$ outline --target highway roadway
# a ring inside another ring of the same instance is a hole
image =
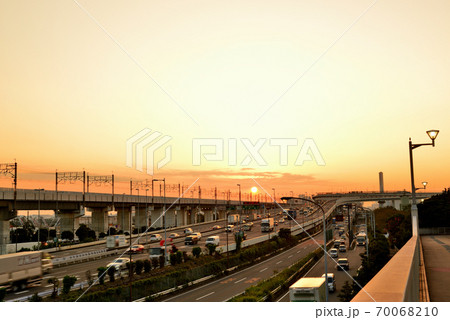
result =
[[[49,274],[45,275],[44,280],[41,284],[34,287],[30,287],[26,290],[14,293],[8,293],[4,300],[8,301],[25,299],[35,293],[40,293],[50,291],[52,286],[47,283],[47,278],[57,277],[62,285],[62,280],[65,275],[71,275],[76,276],[78,285],[86,281],[86,271],[90,270],[93,276],[97,276],[97,268],[106,265],[114,260],[126,250],[126,249],[118,249],[118,255],[106,257],[91,261],[85,262],[81,262],[76,264],[54,268]],[[226,234],[223,228],[218,230],[211,230],[213,225],[217,225],[217,221],[209,224],[202,225],[197,228],[191,227],[195,232],[198,231],[202,233],[201,241],[197,245],[189,246],[184,245],[184,236],[174,239],[173,242],[179,250],[185,251],[190,253],[193,247],[198,246],[204,249],[207,236],[212,235],[220,235],[220,245],[226,244]],[[56,257],[56,253],[67,254],[71,255],[83,252],[92,251],[105,248],[105,244],[52,253]],[[266,234],[261,232],[260,220],[252,222],[254,223],[252,230],[246,232],[248,239],[260,236]],[[294,261],[286,265],[282,262],[279,262],[276,268],[267,267],[273,274],[273,270],[280,270],[297,261],[293,258],[300,259],[297,253],[285,261]],[[298,217],[297,222],[302,223],[321,215],[320,211],[316,211],[308,217]],[[264,270],[256,277],[252,277],[248,280],[241,280],[246,284],[250,284],[256,281],[250,279],[265,277],[269,274]],[[297,224],[293,221],[288,220],[278,225],[276,231],[283,227],[288,228]],[[133,260],[148,259],[148,253],[133,254]],[[185,227],[181,227],[176,230],[172,230],[168,233],[176,232],[181,235]],[[234,237],[232,233],[228,233],[229,244],[234,243]],[[158,247],[160,243],[154,242],[150,247]],[[280,219],[282,215],[276,215],[276,220]],[[316,246],[307,252],[305,250],[305,255],[314,249]],[[163,237],[163,232],[158,231]]]
[[[261,281],[269,278],[276,273],[280,272],[304,257],[318,247],[317,243],[322,244],[323,242],[321,234],[314,236],[315,241],[311,239],[305,241],[292,248],[285,251],[269,259],[220,279],[174,296],[163,301],[178,302],[218,302],[227,301],[233,297],[243,292],[249,287]]]
[[[346,280],[353,284],[353,277],[356,275],[357,271],[361,264],[361,259],[360,254],[365,252],[365,247],[359,246],[361,247],[355,246],[354,250],[348,250],[345,252],[338,252],[338,258],[332,258],[327,255],[327,269],[328,273],[335,273],[336,288],[335,292],[329,292],[329,302],[340,302],[338,295]],[[304,277],[321,277],[324,273],[325,265],[323,256],[305,275]],[[337,270],[337,260],[340,258],[348,258],[350,269],[346,272]],[[289,302],[289,293],[287,290],[278,300],[278,302]],[[335,230],[334,237],[335,239],[339,239],[339,237]],[[347,250],[348,248],[348,236],[346,242]]]

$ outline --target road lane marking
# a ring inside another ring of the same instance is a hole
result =
[[[298,249],[297,254],[301,252],[301,250],[299,250]]]
[[[289,254],[288,259],[292,257],[294,255],[290,255]]]
[[[47,288],[48,287],[52,287],[53,285],[54,284],[50,284],[45,286]]]
[[[258,281],[259,280],[261,279],[259,278],[252,278],[244,282],[247,283],[253,283]]]
[[[16,295],[22,294],[28,292],[29,292],[29,290],[26,290],[17,292],[13,293]]]
[[[203,296],[196,299],[196,301],[200,300],[215,293],[216,292],[211,292]]]
[[[283,302],[280,300],[283,300],[286,296],[287,295],[289,294],[289,290],[287,293],[282,296],[279,300],[276,301],[279,302]]]
[[[234,280],[236,279],[234,278],[230,278],[228,279],[227,279],[223,281],[219,282],[222,284],[225,284]]]
[[[281,260],[276,263],[277,265],[281,263],[283,261]]]
[[[214,281],[204,285],[202,285],[196,288],[190,289],[192,290],[177,295],[168,299],[163,300],[163,302],[172,301],[177,298],[184,296],[188,294],[192,294],[192,292],[205,288],[205,287],[214,285],[220,282],[222,280],[216,280]],[[254,265],[248,268],[239,271],[233,274],[235,276],[238,274],[245,272],[249,270],[254,269],[259,266],[272,260],[277,258],[279,256],[277,255],[274,256],[266,260],[261,261]],[[304,244],[304,242],[300,242],[297,246],[287,250],[291,250],[293,251],[297,247]],[[226,300],[226,301],[230,299],[231,297]],[[301,248],[304,249],[306,248]]]
[[[243,278],[233,283],[235,283],[236,284],[248,278],[246,277]]]
[[[259,271],[262,272],[268,269],[267,267],[261,270]]]

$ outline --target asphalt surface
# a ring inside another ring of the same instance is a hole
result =
[[[421,236],[421,240],[423,248],[424,260],[430,299],[431,302],[450,302],[450,296],[450,235],[437,235],[431,236]]]
[[[20,299],[24,299],[35,293],[49,292],[53,286],[47,283],[48,279],[55,277],[59,279],[61,284],[65,275],[71,275],[76,276],[78,280],[76,286],[86,282],[86,271],[90,270],[93,277],[97,276],[97,268],[105,266],[119,257],[127,248],[117,249],[118,254],[91,261],[83,262],[71,265],[56,267],[48,274],[44,276],[44,278],[40,285],[31,286],[25,290],[14,293],[8,293],[5,298],[5,302]],[[198,246],[205,249],[206,238],[211,235],[220,235],[220,245],[226,244],[226,238],[227,234],[223,228],[218,230],[211,230],[212,226],[218,224],[216,221],[209,224],[200,226],[198,228],[192,227],[193,231],[202,233],[201,239],[198,244],[190,246],[184,245],[184,235],[178,238],[175,238],[173,242],[180,251],[191,252],[193,247]],[[58,257],[65,255],[72,255],[84,252],[93,251],[106,248],[104,244],[51,253],[53,256]],[[248,239],[266,234],[261,232],[260,221],[253,221],[254,224],[252,230],[246,231]],[[148,259],[148,252],[137,254],[133,254],[132,260]],[[287,228],[295,225],[295,222],[287,220],[285,222],[278,225],[276,230],[283,227]],[[300,223],[317,217],[318,212],[306,218],[298,217],[297,220]],[[234,237],[232,233],[228,233],[228,238],[229,244],[234,243]],[[184,227],[177,230],[172,230],[168,233],[176,232],[182,235]],[[153,242],[149,247],[159,247],[159,242]],[[281,271],[284,264],[278,263],[277,270]],[[280,219],[282,215],[276,215],[276,220]],[[262,273],[261,276],[266,276],[268,273]],[[126,253],[123,257],[130,257]],[[157,232],[163,236],[163,232]]]
[[[178,302],[219,302],[226,301],[239,294],[249,287],[263,280],[270,278],[275,273],[280,272],[304,257],[312,251],[316,249],[318,245],[324,243],[320,234],[314,237],[315,241],[311,239],[305,241],[294,247],[271,258],[245,269],[215,281],[196,288],[184,293],[182,293],[163,301]]]
[[[332,258],[327,254],[327,273],[335,273],[336,289],[334,292],[329,292],[329,302],[340,302],[338,295],[346,281],[353,282],[353,278],[356,274],[358,269],[361,264],[361,259],[360,254],[365,252],[365,247],[359,246],[361,247],[355,246],[354,250],[348,250],[349,246],[348,239],[348,233],[346,233],[346,242],[347,252],[339,252],[337,258]],[[325,272],[325,267],[324,258],[322,257],[303,277],[321,277]],[[339,258],[347,258],[349,262],[349,270],[343,271],[337,269],[337,262]],[[276,301],[281,302],[289,302],[289,291],[287,291]],[[341,238],[335,229],[333,236],[336,240]]]

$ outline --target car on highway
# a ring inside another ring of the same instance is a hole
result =
[[[212,230],[217,230],[222,228],[222,227],[218,225],[214,225],[212,228]]]
[[[278,226],[278,221],[275,221],[274,224],[276,226]]]
[[[279,221],[279,223],[284,223],[285,221],[284,217],[283,219],[282,217]]]
[[[200,240],[202,236],[200,232],[195,232],[191,233],[191,236],[197,236],[198,240]]]
[[[329,292],[334,292],[336,289],[336,284],[335,277],[334,273],[327,273],[328,281],[328,286]],[[325,274],[324,274],[320,277],[325,278]]]
[[[220,237],[218,236],[209,236],[206,240],[205,246],[206,245],[211,244],[217,246],[218,246],[220,241]]]
[[[192,235],[188,235],[185,239],[185,245],[192,245],[197,244],[199,240],[197,236]]]
[[[184,234],[186,235],[190,235],[193,231],[191,228],[187,228],[184,230]]]
[[[151,242],[156,241],[160,241],[162,240],[162,236],[159,234],[153,234],[150,236],[150,240]]]
[[[341,243],[341,245],[339,247],[339,252],[346,252],[346,245]]]
[[[169,238],[176,238],[180,236],[178,233],[171,233],[169,236]]]
[[[250,231],[252,227],[253,223],[247,223],[242,226],[242,230],[246,231]]]
[[[338,250],[336,248],[332,248],[332,250],[331,248],[329,252],[330,256],[330,257],[335,258],[339,257],[338,256]]]
[[[339,240],[335,240],[333,247],[335,248],[339,248],[340,244],[341,246],[341,241]]]
[[[226,229],[225,230],[226,232],[230,232],[234,231],[234,226],[232,225],[227,225]]]
[[[144,250],[144,246],[139,244],[135,245],[132,245],[131,248],[129,248],[128,247],[127,252],[136,253],[142,253]]]
[[[337,267],[336,265],[338,271],[345,270],[343,269],[348,270],[349,270],[349,262],[347,258],[340,258],[339,260],[338,258]]]
[[[107,268],[112,267],[113,267],[117,270],[115,271],[122,272],[120,271],[127,268],[127,263],[131,262],[129,258],[119,258],[115,260],[107,265]]]

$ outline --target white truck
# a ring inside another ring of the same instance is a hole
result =
[[[228,215],[228,224],[236,224],[238,223],[240,218],[239,215],[240,214],[231,214],[233,215]]]
[[[356,237],[357,246],[365,246],[366,244],[366,234],[364,233],[358,233]]]
[[[106,241],[106,246],[109,250],[110,249],[125,247],[129,244],[127,244],[126,236],[122,234],[123,235],[115,235],[107,236]]]
[[[261,231],[264,232],[269,232],[274,230],[274,218],[266,218],[261,220]]]
[[[0,286],[4,286],[13,290],[14,291],[23,290],[30,284],[42,281],[43,273],[52,269],[52,262],[48,253],[39,251],[34,251],[32,252],[22,252],[3,255],[0,256]]]
[[[324,302],[326,298],[325,287],[325,278],[320,277],[304,277],[299,280],[292,285],[289,289],[289,296],[291,302]]]

